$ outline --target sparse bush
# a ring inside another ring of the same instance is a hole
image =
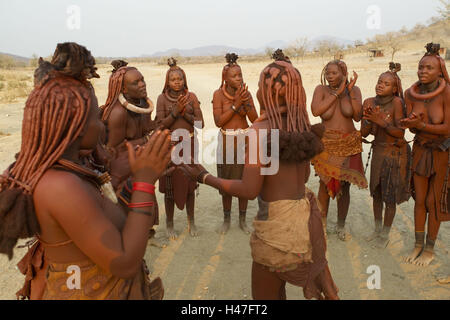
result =
[[[31,92],[33,84],[29,69],[17,69],[13,71],[6,71],[0,75],[0,80],[2,80],[0,83],[0,103],[9,103],[17,101],[20,98],[24,98]]]
[[[385,35],[385,41],[386,45],[389,49],[392,54],[391,59],[391,61],[394,61],[394,57],[395,55],[403,46],[398,34],[393,32],[390,32]]]
[[[38,61],[39,57],[35,54],[33,54],[32,57],[29,62],[29,66],[33,68],[37,68],[38,66]]]
[[[13,80],[8,82],[8,89],[15,89],[27,87],[27,83],[23,81]]]
[[[275,49],[270,47],[266,47],[265,50],[265,56],[266,56],[271,59],[272,55],[275,50]]]
[[[439,0],[439,1],[441,5],[438,9],[438,11],[440,14],[442,19],[446,20],[450,19],[450,1],[448,0]]]

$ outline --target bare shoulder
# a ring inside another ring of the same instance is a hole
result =
[[[222,92],[223,91],[219,88],[220,89],[216,89],[213,94],[213,96],[219,96]]]
[[[166,100],[165,95],[162,93],[158,96],[157,101],[157,105],[164,104]]]
[[[213,96],[213,101],[220,101],[222,98],[222,90],[220,89],[218,89],[214,91]]]
[[[87,190],[86,183],[79,177],[73,173],[61,170],[49,169],[44,174],[36,186],[33,196],[35,202],[38,203],[44,207],[50,207],[53,202],[61,202],[65,203],[70,199],[77,197],[90,197],[90,190]]]
[[[447,84],[444,90],[444,92],[445,96],[450,97],[450,84]]]
[[[218,89],[214,92],[212,101],[213,107],[221,107],[223,105],[224,97],[221,89]]]
[[[119,101],[116,101],[112,107],[112,109],[109,118],[110,119],[119,120],[128,118],[127,117],[127,110],[122,105]]]
[[[190,94],[189,99],[195,103],[200,103],[196,94],[195,93],[190,91],[189,94]]]
[[[411,99],[411,95],[410,94],[411,88],[408,88],[404,93],[405,99]]]
[[[194,100],[198,100],[198,98],[196,94],[194,92],[190,91],[189,90],[190,98]]]
[[[321,93],[321,92],[325,92],[325,91],[327,87],[321,84],[319,85],[317,85],[314,92]]]
[[[395,96],[393,100],[394,105],[397,106],[403,106],[403,101],[400,97],[396,96]]]

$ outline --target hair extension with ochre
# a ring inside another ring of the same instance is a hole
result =
[[[323,69],[321,73],[321,84],[325,86],[327,85],[326,74],[327,71],[329,66],[334,65],[336,65],[345,77],[347,78],[348,73],[348,69],[346,64],[344,61],[340,60],[334,60],[329,62],[328,62]],[[348,84],[348,80],[346,80],[346,84]]]
[[[273,55],[275,61],[264,69],[260,75],[259,88],[263,105],[266,112],[270,128],[280,130],[280,159],[286,161],[292,161],[299,162],[311,159],[323,150],[323,145],[320,140],[324,132],[324,128],[322,124],[311,127],[306,107],[306,95],[304,90],[300,73],[292,64],[288,57],[287,58],[279,48]],[[286,115],[286,127],[284,127],[282,116],[280,109],[280,90],[285,87]]]
[[[128,71],[133,70],[138,70],[134,67],[128,67],[128,62],[121,60],[115,60],[110,63],[113,67],[112,73],[109,79],[108,90],[108,94],[107,99],[104,105],[100,107],[103,110],[102,115],[102,121],[106,122],[112,110],[113,105],[117,102],[121,93],[123,89],[124,83],[124,76]]]
[[[184,82],[184,90],[186,94],[188,91],[187,78],[185,73],[183,69],[178,66],[177,65],[177,60],[172,57],[168,59],[169,70],[166,73],[166,75],[164,87],[162,93],[164,94],[168,94],[168,90],[170,89],[169,82],[169,77],[171,73],[172,72],[179,72],[183,78]]]
[[[223,67],[222,74],[222,80],[219,89],[223,87],[224,86],[227,73],[231,68],[236,66],[240,68],[240,67],[237,63],[237,59],[238,61],[239,57],[237,54],[233,53],[227,53],[225,56],[225,57],[227,64]]]
[[[389,71],[383,73],[382,75],[390,75],[394,80],[395,84],[397,88],[397,92],[394,94],[399,97],[403,100],[404,99],[403,92],[402,83],[400,78],[397,73],[401,71],[401,64],[399,63],[390,62],[389,67]]]
[[[21,148],[16,160],[0,178],[0,253],[7,254],[11,260],[13,254],[13,249],[19,238],[28,238],[34,236],[40,232],[39,224],[35,213],[32,194],[42,175],[60,159],[65,151],[79,136],[84,127],[87,117],[93,91],[91,84],[86,79],[97,76],[95,72],[95,60],[87,49],[74,43],[64,43],[57,46],[51,63],[54,67],[50,68],[41,59],[40,68],[46,68],[35,73],[45,76],[46,81],[38,81],[38,84],[30,94],[25,104],[22,126],[22,139]]]
[[[421,60],[425,58],[426,57],[434,57],[437,59],[441,69],[442,75],[441,75],[444,79],[450,86],[450,78],[447,70],[445,61],[440,55],[440,44],[430,43],[428,43],[425,47],[427,51]]]

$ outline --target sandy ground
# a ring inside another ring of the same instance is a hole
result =
[[[450,224],[442,224],[436,247],[436,258],[429,267],[420,267],[403,263],[402,259],[414,245],[413,200],[398,206],[389,246],[384,250],[372,248],[364,239],[373,229],[372,203],[368,190],[362,190],[352,187],[350,209],[347,221],[353,238],[347,242],[340,242],[335,235],[328,235],[328,256],[332,274],[339,289],[341,298],[354,300],[367,299],[450,299],[450,285],[440,285],[436,280],[439,276],[450,275]],[[156,238],[169,243],[164,249],[149,246],[145,256],[154,276],[163,277],[166,299],[251,299],[251,261],[249,237],[239,230],[237,223],[237,202],[233,201],[232,226],[227,236],[220,235],[215,231],[222,221],[222,211],[221,198],[216,190],[201,185],[196,202],[196,221],[200,235],[196,238],[190,237],[187,233],[185,212],[176,211],[175,228],[179,234],[178,240],[169,242],[165,235],[165,212],[162,204],[160,215],[161,224],[157,229]],[[189,87],[199,97],[207,128],[214,128],[211,100],[213,92],[220,84],[222,64],[185,65]],[[13,104],[0,104],[0,131],[11,135],[0,137],[0,171],[6,168],[20,148],[20,132],[24,101]],[[375,83],[379,74],[386,71],[389,59],[381,58],[371,61],[364,56],[346,58],[349,71],[356,70],[359,74],[358,84],[365,98],[373,96]],[[14,266],[25,253],[25,249],[16,249],[13,260],[9,262],[6,256],[0,256],[0,299],[15,299],[15,293],[22,285],[23,277]],[[325,61],[313,59],[293,63],[301,70],[309,104],[315,87],[320,81],[320,73]],[[166,66],[137,65],[146,78],[150,97],[155,101],[163,86]],[[396,61],[401,62],[404,70],[400,73],[405,90],[416,80],[417,63],[420,58],[420,52],[411,52],[397,56]],[[255,95],[260,71],[269,61],[249,64],[241,61],[244,77],[252,94]],[[381,290],[371,290],[367,289],[367,268],[373,265],[379,266],[381,271]],[[105,102],[109,67],[100,67],[101,79],[95,80],[94,84],[100,104]],[[303,299],[302,289],[287,285],[288,299]],[[336,224],[336,204],[331,202],[329,217],[329,230]],[[248,211],[249,222],[256,216],[257,201],[250,201]],[[307,186],[317,193],[319,179],[313,175]],[[367,157],[367,148],[362,156],[365,163]],[[208,166],[212,173],[216,172],[215,166]],[[159,204],[163,203],[162,196],[158,194]],[[313,123],[320,120],[310,116]]]

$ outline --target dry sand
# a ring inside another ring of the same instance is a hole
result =
[[[450,223],[442,224],[436,247],[436,258],[429,267],[420,267],[403,263],[402,259],[414,245],[413,199],[399,206],[391,234],[391,242],[385,250],[373,249],[364,238],[371,233],[373,228],[372,202],[368,191],[351,187],[351,203],[347,222],[353,237],[349,242],[342,242],[334,235],[328,236],[328,256],[332,274],[340,292],[341,299],[450,299],[450,286],[437,283],[436,278],[450,274]],[[220,235],[215,231],[222,221],[222,211],[221,198],[216,190],[201,185],[196,202],[196,221],[200,236],[192,239],[187,233],[185,212],[176,211],[175,228],[180,235],[178,240],[169,242],[168,247],[161,249],[149,246],[145,256],[154,276],[161,276],[165,284],[165,299],[251,299],[251,261],[249,236],[241,232],[237,224],[238,209],[236,201],[233,202],[232,226],[227,236]],[[220,84],[222,64],[183,65],[188,77],[189,88],[199,97],[207,128],[214,128],[211,100],[213,92]],[[20,132],[24,101],[13,104],[0,104],[0,131],[11,135],[0,137],[0,170],[5,169],[20,148]],[[373,96],[375,83],[379,74],[387,69],[389,58],[381,58],[370,61],[368,57],[360,55],[346,58],[349,69],[359,72],[358,85],[361,89],[364,98]],[[4,255],[0,256],[0,299],[15,299],[15,293],[23,284],[23,277],[15,267],[16,263],[25,253],[25,249],[16,249],[14,258],[10,262]],[[319,83],[320,73],[325,61],[319,58],[293,62],[301,71],[309,104],[315,87]],[[163,86],[166,67],[144,64],[137,64],[147,81],[149,96],[155,101]],[[418,51],[396,56],[396,61],[401,62],[404,70],[400,73],[405,90],[416,80],[417,63],[422,54]],[[244,77],[254,97],[260,72],[269,60],[258,63],[248,63],[241,61]],[[109,67],[103,65],[100,69],[101,79],[95,80],[94,84],[100,104],[105,102]],[[373,265],[379,266],[381,271],[381,290],[369,290],[366,285],[368,277],[367,268]],[[157,229],[156,238],[162,241],[167,241],[165,234],[165,213],[162,205],[160,215],[161,224]],[[303,299],[302,289],[288,285],[287,290],[288,299]],[[336,223],[336,203],[331,202],[328,222],[330,230]],[[257,212],[257,201],[250,201],[248,211],[248,219],[252,220]],[[317,192],[319,179],[313,175],[307,186]],[[365,163],[367,157],[367,147],[362,157]],[[209,166],[211,172],[216,173],[215,166]],[[311,116],[313,124],[320,120]],[[158,193],[158,200],[162,204],[162,196]]]

